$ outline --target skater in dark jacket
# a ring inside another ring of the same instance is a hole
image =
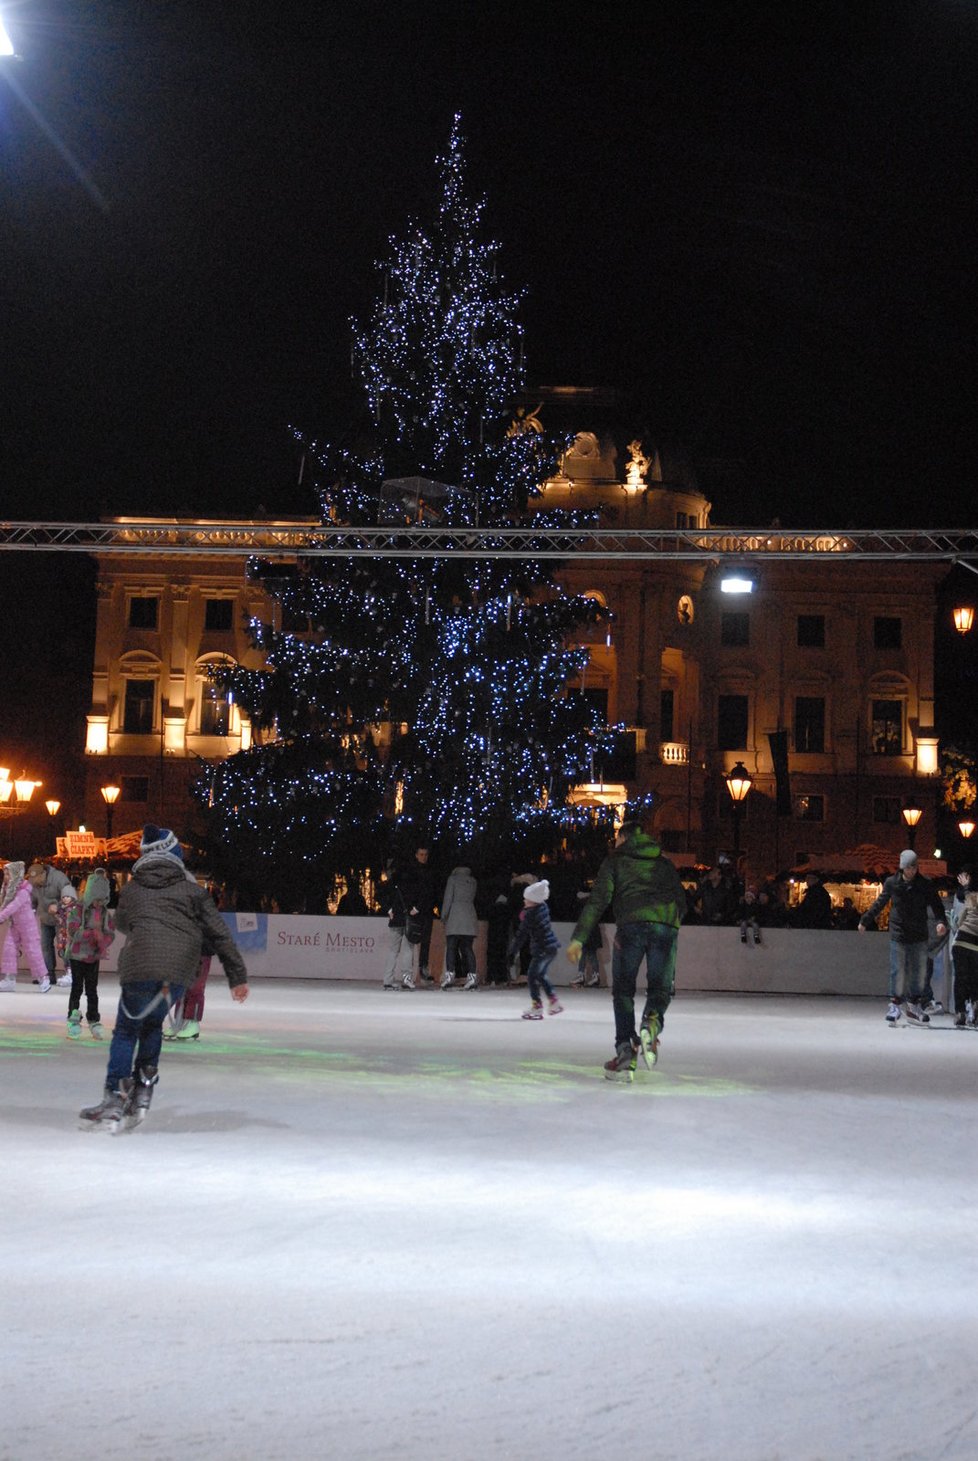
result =
[[[248,997],[247,970],[228,928],[209,896],[184,868],[179,843],[172,831],[149,824],[144,829],[138,861],[134,865],[131,881],[123,889],[116,912],[116,929],[127,936],[119,961],[120,998],[101,1103],[80,1113],[83,1123],[117,1125],[125,1118],[141,1121],[148,1109],[158,1077],[163,1023],[168,1007],[183,998],[184,989],[197,977],[205,935],[220,959],[236,1003]]]
[[[546,973],[560,947],[551,925],[548,903],[549,887],[547,879],[529,884],[524,891],[524,906],[511,947],[510,958],[514,957],[524,944],[529,944],[530,956],[527,973],[531,1002],[531,1007],[522,1014],[524,1019],[542,1019],[541,989],[547,995],[550,1015],[557,1015],[563,1010]]]
[[[889,1004],[885,1019],[891,1026],[898,1024],[904,1014],[911,1023],[926,1024],[930,1020],[921,1003],[926,973],[928,934],[928,909],[934,914],[936,935],[941,938],[946,932],[945,911],[933,884],[919,872],[916,851],[906,848],[900,855],[898,872],[885,880],[880,894],[863,914],[856,929],[862,934],[889,902],[890,965]]]

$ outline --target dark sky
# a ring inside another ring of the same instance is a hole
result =
[[[100,513],[312,511],[312,501],[295,485],[290,423],[322,436],[341,435],[350,418],[348,316],[367,311],[375,288],[374,260],[434,198],[434,156],[445,148],[454,110],[462,112],[473,190],[483,194],[508,283],[526,288],[528,382],[621,387],[651,437],[683,445],[713,484],[714,520],[812,525],[971,525],[975,442],[974,174],[978,3],[730,4],[478,5],[295,3],[22,0],[3,11],[22,58],[0,72],[0,359],[0,512],[15,518],[90,518]]]

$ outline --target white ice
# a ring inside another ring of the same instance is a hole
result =
[[[658,1069],[621,1088],[601,1078],[613,1041],[607,991],[565,992],[565,1013],[537,1024],[519,1019],[526,995],[508,991],[390,993],[356,985],[256,982],[244,1007],[212,978],[200,1042],[165,1050],[151,1118],[139,1132],[116,1137],[79,1131],[75,1113],[100,1095],[108,1046],[64,1039],[65,990],[42,995],[23,979],[17,993],[0,995],[2,1243],[0,1286],[0,1457],[5,1461],[270,1461],[476,1458],[782,1461],[978,1456],[978,1193],[975,1110],[978,1034],[937,1020],[930,1029],[890,1030],[882,1001],[721,995],[680,996],[669,1011]],[[103,1008],[109,1018],[117,986],[103,980]]]

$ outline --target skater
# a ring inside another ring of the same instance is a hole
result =
[[[117,1130],[125,1120],[137,1124],[146,1116],[158,1076],[163,1021],[168,1007],[178,1002],[199,969],[203,940],[206,935],[218,953],[236,1003],[247,999],[249,991],[246,967],[225,923],[211,899],[184,868],[178,840],[171,830],[148,824],[143,829],[139,860],[133,865],[132,876],[120,895],[115,925],[127,938],[119,960],[120,997],[101,1103],[79,1113],[84,1126]]]
[[[971,866],[962,869],[958,876],[959,888],[956,892],[951,914],[953,933],[951,951],[954,973],[953,994],[955,1028],[978,1027],[978,892],[975,888]]]
[[[431,985],[434,981],[429,968],[431,939],[436,909],[434,872],[430,864],[430,850],[422,845],[415,849],[414,888],[414,898],[418,911],[417,919],[420,933],[418,944],[418,976],[422,984]]]
[[[652,813],[647,811],[641,818],[624,822],[612,853],[604,860],[565,953],[574,964],[580,959],[582,945],[610,901],[616,924],[612,969],[612,984],[616,1054],[603,1067],[606,1080],[632,1082],[639,1048],[649,1070],[655,1064],[664,1017],[673,993],[677,934],[686,906],[685,891],[675,868],[654,839]],[[634,1002],[638,970],[644,957],[647,967],[647,993],[639,1034],[635,1030]]]
[[[171,1012],[172,1028],[164,1033],[164,1039],[174,1039],[185,1041],[200,1039],[200,1023],[204,1014],[206,984],[209,974],[214,951],[205,938],[201,957],[195,980],[186,991],[183,998],[182,1007],[176,1006]],[[178,1010],[181,1018],[175,1018]]]
[[[23,861],[11,861],[4,867],[2,886],[0,890],[0,924],[8,923],[0,964],[0,991],[11,992],[16,989],[16,974],[19,955],[23,955],[28,963],[35,982],[40,985],[40,992],[45,993],[51,988],[51,980],[46,965],[33,909],[31,887],[25,877]]]
[[[524,906],[511,949],[512,958],[524,944],[529,944],[530,956],[527,973],[531,1004],[521,1018],[529,1020],[543,1019],[541,989],[547,996],[550,1014],[555,1015],[563,1012],[547,973],[560,947],[552,928],[548,904],[549,884],[545,879],[531,884],[524,889]]]
[[[74,895],[76,891],[67,877],[56,868],[36,861],[28,869],[27,878],[31,888],[33,904],[37,911],[43,957],[50,985],[56,982],[55,942],[58,908],[63,892],[69,887]]]
[[[414,943],[409,936],[408,920],[416,920],[419,912],[416,896],[415,874],[413,868],[398,869],[393,863],[388,866],[382,891],[388,914],[389,949],[382,987],[388,990],[401,988],[412,992],[416,987],[413,975]]]
[[[905,1012],[908,1021],[914,1024],[928,1024],[930,1018],[921,1005],[926,969],[928,937],[928,909],[934,913],[936,934],[939,939],[946,931],[944,907],[932,883],[918,872],[918,857],[913,849],[907,849],[900,853],[898,872],[885,880],[880,894],[863,914],[858,925],[858,933],[865,933],[869,924],[875,920],[887,903],[891,904],[889,924],[890,948],[889,1003],[885,1018],[891,1026],[897,1025]]]
[[[463,863],[454,868],[448,879],[441,905],[441,914],[445,936],[445,970],[440,987],[444,990],[452,986],[455,976],[456,952],[461,954],[466,975],[463,990],[469,990],[477,988],[476,960],[473,946],[478,927],[475,903],[477,884],[469,866]]]
[[[86,1003],[86,1017],[93,1039],[104,1039],[104,1029],[100,1021],[98,997],[98,979],[101,959],[105,957],[115,937],[115,919],[108,907],[110,888],[104,870],[97,869],[87,878],[81,902],[75,899],[62,906],[66,908],[65,927],[66,953],[71,979],[67,1018],[67,1038],[78,1039],[81,1032],[81,996],[84,989]]]
[[[598,987],[600,983],[600,969],[598,955],[602,945],[601,923],[595,923],[594,927],[583,942],[581,956],[576,977],[571,981],[572,987]],[[583,902],[589,895],[587,891],[578,895]]]

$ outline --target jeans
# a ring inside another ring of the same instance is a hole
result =
[[[54,982],[56,967],[55,942],[56,929],[54,924],[39,923],[42,953],[49,978]]]
[[[552,984],[547,976],[547,972],[556,955],[556,950],[532,954],[527,969],[527,975],[530,997],[535,1002],[540,1000],[541,986],[550,1000],[555,996]]]
[[[674,991],[677,930],[661,923],[638,922],[618,926],[614,942],[612,966],[612,989],[616,1048],[637,1041],[634,1007],[637,976],[644,957],[647,968],[647,992],[643,1016],[643,1022],[654,1012],[659,1016],[660,1028]]]
[[[114,1032],[110,1047],[106,1083],[111,1090],[118,1090],[121,1081],[130,1077],[135,1067],[158,1066],[162,1045],[162,1028],[167,1009],[183,999],[183,986],[154,981],[122,984]]]
[[[411,976],[413,968],[413,947],[407,939],[404,926],[388,928],[389,946],[388,957],[383,980],[385,987]]]
[[[906,999],[913,1003],[920,1003],[926,975],[927,940],[906,944],[890,939],[890,978],[889,991],[891,1000],[900,1003]]]

